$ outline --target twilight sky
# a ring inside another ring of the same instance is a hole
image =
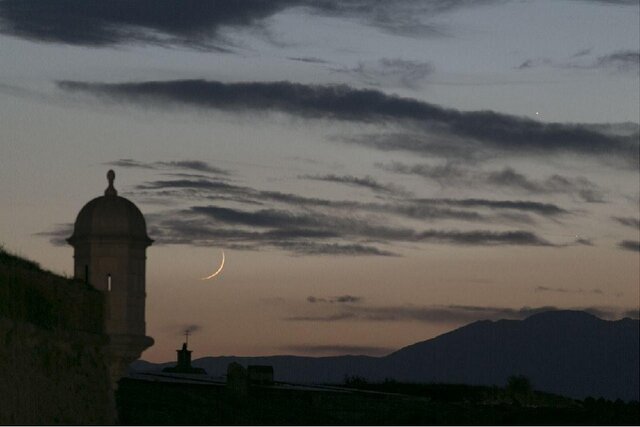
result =
[[[269,0],[0,0],[0,243],[57,273],[72,273],[72,248],[64,243],[80,207],[106,189],[106,170],[114,168],[118,193],[136,203],[145,215],[154,245],[147,250],[147,331],[157,342],[142,357],[154,361],[172,360],[184,329],[191,329],[194,355],[347,354],[380,355],[479,319],[520,318],[547,308],[586,309],[604,318],[638,317],[640,269],[639,157],[640,75],[639,0]],[[216,270],[224,248],[227,263],[221,275],[206,283],[197,279]]]

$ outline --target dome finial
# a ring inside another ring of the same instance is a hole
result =
[[[109,170],[107,174],[107,178],[109,183],[108,187],[105,191],[105,196],[116,196],[117,192],[113,185],[115,178],[115,173],[113,170]]]

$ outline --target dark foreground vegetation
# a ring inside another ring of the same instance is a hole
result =
[[[63,277],[41,268],[39,264],[7,251],[0,244],[0,318],[7,318],[17,321],[27,322],[45,330],[61,329],[67,331],[72,330],[99,334],[103,333],[103,322],[102,308],[104,303],[102,294],[83,281]]]
[[[506,388],[437,384],[406,384],[389,381],[378,384],[370,384],[350,378],[341,390],[328,391],[270,387],[253,387],[241,395],[222,386],[155,382],[127,379],[121,381],[117,396],[120,423],[131,425],[168,425],[193,424],[244,425],[248,424],[265,425],[281,424],[288,425],[501,425],[571,425],[575,424],[598,425],[638,425],[640,421],[640,407],[638,402],[629,403],[590,398],[580,401],[549,394],[531,391],[521,383],[510,383]]]

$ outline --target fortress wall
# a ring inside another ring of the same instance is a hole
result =
[[[103,299],[101,294],[83,283],[67,279],[41,270],[33,263],[8,254],[0,249],[0,424],[112,424],[115,419],[115,409],[109,377],[107,350],[108,338],[103,331]]]

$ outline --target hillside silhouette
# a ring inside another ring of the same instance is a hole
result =
[[[605,321],[585,312],[575,311],[550,311],[531,316],[523,320],[479,321],[435,338],[406,347],[386,357],[385,366],[389,376],[401,380],[479,384],[505,384],[510,375],[517,374],[529,377],[536,389],[573,397],[601,396],[610,399],[637,400],[639,381],[639,321],[627,318],[616,321]]]
[[[478,385],[505,385],[511,375],[523,375],[529,378],[534,389],[576,398],[601,397],[608,399],[639,400],[639,320],[627,318],[615,321],[607,321],[585,312],[577,311],[550,311],[533,315],[523,320],[478,321],[431,339],[408,346],[384,357],[354,356],[319,357],[284,356],[250,357],[223,356],[197,359],[192,365],[206,369],[210,375],[223,376],[229,363],[270,365],[274,367],[276,381],[295,383],[343,383],[346,377],[359,377],[372,382],[391,379],[404,382],[425,383],[456,383]],[[137,361],[130,367],[135,371],[156,371],[173,363],[159,364]]]

